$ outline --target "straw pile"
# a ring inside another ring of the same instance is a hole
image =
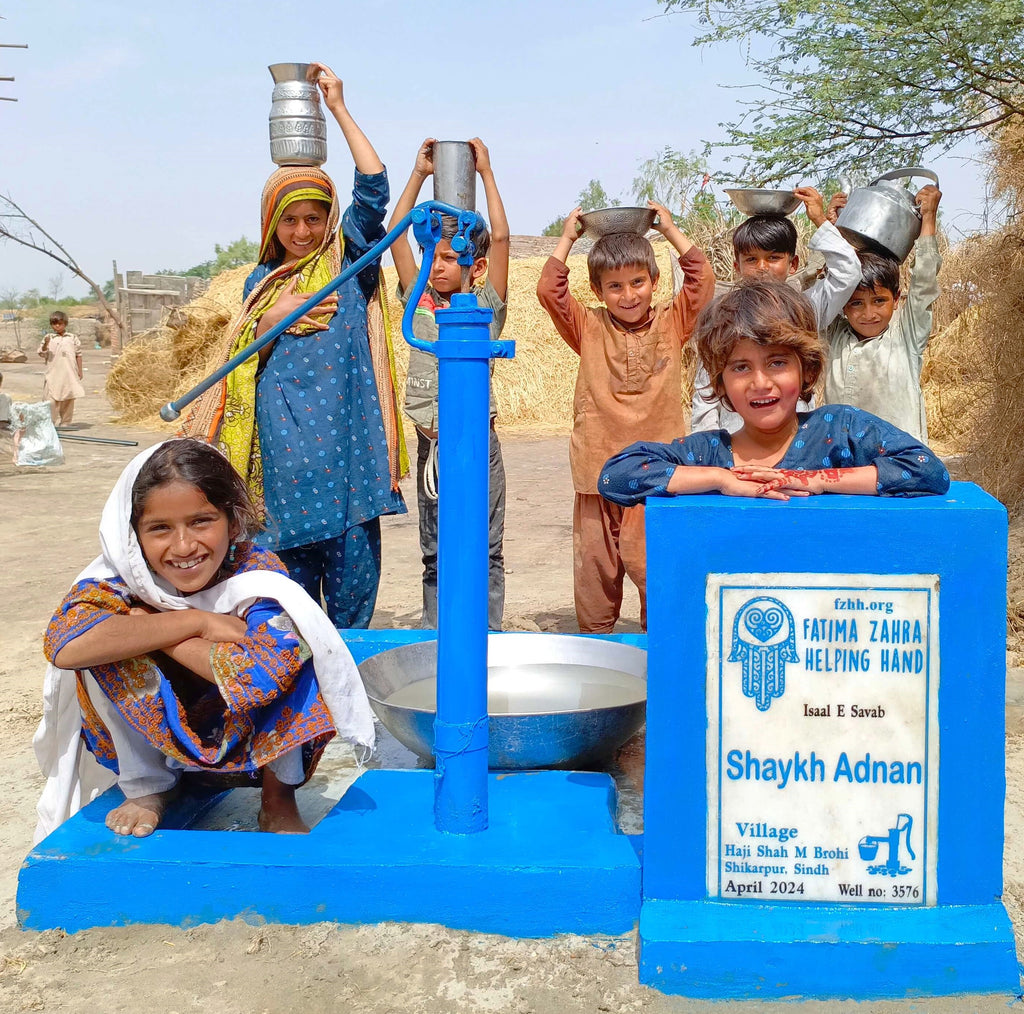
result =
[[[176,424],[163,423],[158,414],[163,405],[187,391],[223,361],[228,325],[241,306],[244,280],[252,269],[252,265],[229,270],[215,277],[206,293],[185,306],[171,309],[163,324],[135,337],[111,368],[106,387],[108,398],[123,422],[145,425],[167,430],[176,429]]]
[[[164,324],[135,338],[112,368],[107,385],[108,397],[123,421],[166,429],[175,427],[159,420],[159,409],[170,400],[185,393],[223,361],[227,326],[241,305],[243,281],[253,266],[237,268],[213,278],[209,291],[187,306],[173,310]],[[536,298],[536,285],[545,257],[514,259],[510,264],[507,325],[502,337],[516,341],[516,358],[496,361],[493,383],[502,430],[564,432],[571,426],[573,396],[578,358],[558,335]],[[584,255],[569,257],[570,287],[575,297],[588,305],[597,302],[590,290]],[[667,243],[655,244],[662,277],[658,295],[671,298],[671,265]],[[408,360],[408,346],[396,334],[395,348],[399,390],[403,392]],[[393,266],[384,270],[388,294],[393,294],[398,280]],[[400,320],[401,308],[393,295],[389,295],[392,320]]]

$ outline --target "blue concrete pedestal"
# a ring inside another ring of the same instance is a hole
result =
[[[1006,512],[998,502],[971,484],[954,483],[948,495],[905,500],[825,495],[782,503],[713,496],[649,500],[646,512],[648,587],[660,590],[649,601],[647,749],[639,974],[641,982],[670,993],[713,998],[892,998],[970,993],[1019,994],[1020,979],[1011,924],[1001,901],[1004,785]],[[867,730],[854,757],[883,756],[904,727],[921,730],[926,744],[918,754],[926,801],[917,813],[911,866],[926,872],[914,906],[891,900],[908,867],[871,881],[873,854],[857,854],[860,834],[885,857],[886,827],[901,848],[911,837],[895,806],[885,822],[867,822],[854,838],[790,837],[787,847],[759,851],[772,824],[803,830],[805,820],[849,828],[890,786],[842,777],[830,744],[850,734],[856,720]],[[855,719],[850,705],[886,705],[879,687],[893,678],[879,661],[877,596],[916,582],[926,588],[930,622],[920,642],[928,668],[913,670],[926,690],[918,714],[891,707],[877,718]],[[796,867],[822,844],[850,853],[868,889],[852,891],[850,901],[814,900],[818,884],[850,877]],[[838,697],[832,669],[819,648],[853,615],[862,623],[859,638],[840,642],[873,658],[843,685],[856,688]],[[744,740],[760,743],[760,757],[804,757],[804,781],[785,783],[760,771]],[[800,595],[814,585],[831,588],[826,607],[809,614]],[[759,876],[764,888],[737,890],[723,869]],[[752,785],[741,815],[721,802]],[[777,669],[741,668],[744,659],[767,657]],[[782,872],[748,869],[763,855]],[[762,612],[742,631],[739,618],[748,607]],[[774,680],[767,700],[755,696],[764,692],[765,672]],[[781,637],[790,623],[788,652]],[[819,759],[807,767],[811,748]]]
[[[1015,992],[1018,978],[1012,926],[1002,904],[883,910],[855,906],[750,905],[709,901],[644,901],[640,922],[639,978],[644,983],[665,992],[710,999],[859,998],[883,995],[893,998],[1005,992],[1009,998]]]
[[[521,937],[539,937],[569,932],[618,934],[632,929],[639,915],[640,865],[631,838],[615,832],[615,785],[609,775],[571,772],[490,773],[488,830],[470,835],[443,834],[434,828],[432,770],[365,772],[308,836],[173,829],[174,813],[167,814],[169,826],[144,839],[116,838],[104,825],[105,814],[122,800],[118,790],[109,791],[55,831],[29,854],[19,876],[18,919],[25,928],[75,931],[91,927],[137,923],[190,925],[230,918],[297,924],[325,921],[347,923],[420,922]]]

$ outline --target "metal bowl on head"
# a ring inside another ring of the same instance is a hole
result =
[[[726,189],[725,192],[739,211],[748,216],[763,215],[788,215],[797,209],[801,202],[794,194],[792,190],[781,190],[753,188],[749,189]]]
[[[489,766],[494,769],[586,768],[604,765],[644,723],[646,700],[646,650],[629,645],[595,638],[568,635],[525,633],[493,633],[488,635]],[[392,735],[420,757],[431,759],[435,713],[437,641],[425,641],[403,645],[370,657],[358,665],[373,711]]]
[[[652,209],[637,207],[609,207],[590,211],[580,214],[579,221],[584,230],[584,234],[596,239],[606,235],[618,233],[633,233],[643,236],[652,228],[656,215]]]

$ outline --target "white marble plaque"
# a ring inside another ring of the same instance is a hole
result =
[[[783,901],[918,905],[936,904],[938,769],[938,576],[932,575],[808,574],[712,574],[707,581],[708,827],[708,891],[710,898],[773,903]]]

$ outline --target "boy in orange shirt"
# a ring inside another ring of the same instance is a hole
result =
[[[642,626],[646,629],[646,565],[642,508],[622,508],[600,497],[597,486],[599,472],[606,459],[637,439],[671,441],[683,428],[681,350],[691,333],[698,311],[713,298],[715,277],[705,257],[677,227],[667,209],[651,201],[648,205],[658,214],[654,227],[675,248],[686,281],[673,301],[651,306],[660,275],[653,248],[643,236],[615,233],[598,239],[587,258],[591,289],[605,307],[584,307],[570,295],[566,260],[579,232],[579,206],[568,215],[556,250],[544,265],[537,289],[538,298],[566,343],[581,357],[574,398],[574,422],[570,445],[570,462],[575,492],[573,527],[575,608],[581,633],[612,633],[620,612],[624,574],[628,574],[640,592]]]

